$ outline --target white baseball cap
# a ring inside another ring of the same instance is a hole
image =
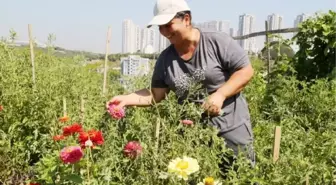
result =
[[[150,22],[148,23],[147,28],[151,27],[153,25],[162,25],[166,24],[174,18],[178,12],[183,11],[190,11],[190,9],[188,5],[185,0],[157,0],[153,10],[154,16]]]

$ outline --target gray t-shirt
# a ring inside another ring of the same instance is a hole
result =
[[[225,33],[221,32],[207,32],[201,31],[201,35],[199,43],[191,59],[187,61],[181,59],[172,44],[162,52],[156,62],[152,78],[152,88],[168,88],[173,91],[174,91],[178,98],[180,103],[186,100],[201,103],[206,96],[214,92],[230,78],[231,74],[240,68],[245,66],[250,63],[247,53],[238,45],[238,43]],[[221,133],[226,132],[238,127],[243,124],[250,124],[250,117],[247,103],[241,92],[236,95],[226,99],[221,110],[225,113],[220,116],[210,117],[209,116],[210,124],[218,128]],[[196,84],[200,83],[202,87],[195,92],[189,89]]]

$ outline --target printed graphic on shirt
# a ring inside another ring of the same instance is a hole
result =
[[[191,87],[197,84],[198,84],[204,80],[205,80],[205,68],[201,69],[196,69],[191,75],[187,73],[185,73],[175,78],[174,82],[176,90],[175,92],[178,97],[181,98],[186,96]]]

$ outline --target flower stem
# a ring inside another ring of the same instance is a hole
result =
[[[87,175],[88,181],[87,181],[89,185],[90,183],[90,163],[89,159],[90,161],[90,156],[88,155],[92,152],[90,152],[91,148],[89,147],[88,146],[89,150],[88,148],[89,151],[87,151],[87,157],[86,155],[87,163]]]
[[[93,164],[94,161],[93,160],[92,152],[92,148],[90,146],[89,149],[90,158]]]

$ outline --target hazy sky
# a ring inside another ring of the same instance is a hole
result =
[[[59,0],[55,1],[41,0],[0,0],[1,9],[0,12],[0,36],[8,36],[11,28],[15,30],[18,34],[18,40],[28,40],[28,24],[32,24],[33,35],[38,40],[45,43],[50,32],[56,35],[56,45],[70,49],[82,50],[105,53],[105,46],[107,29],[109,25],[112,27],[112,36],[111,40],[110,53],[114,53],[121,52],[121,37],[122,21],[125,19],[130,19],[143,28],[151,18],[155,0],[100,0],[96,1],[90,0]],[[230,20],[231,26],[237,30],[239,15],[245,13],[255,15],[256,19],[256,30],[263,30],[265,20],[269,14],[276,13],[284,17],[284,27],[292,27],[294,20],[298,14],[304,13],[313,14],[317,11],[327,12],[329,9],[336,10],[335,0],[281,0],[276,1],[268,0],[195,0],[187,0],[192,11],[193,19],[194,22],[202,22],[212,20]],[[264,38],[257,37],[259,47],[262,43]]]

